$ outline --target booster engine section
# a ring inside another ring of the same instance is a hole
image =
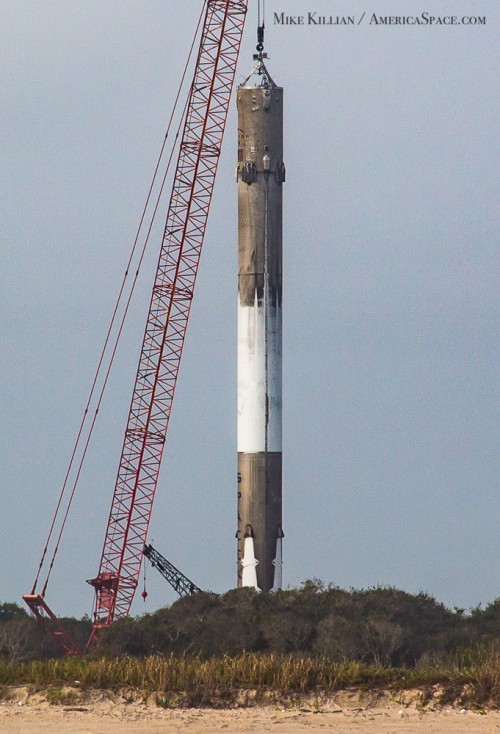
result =
[[[274,84],[261,58],[253,72],[237,90],[238,124],[238,161],[237,165],[238,205],[238,413],[237,435],[238,455],[238,586],[253,586],[263,591],[281,587],[282,491],[282,185],[285,179],[285,169],[283,161],[283,89]]]

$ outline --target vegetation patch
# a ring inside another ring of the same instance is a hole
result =
[[[237,589],[220,596],[200,591],[154,613],[116,621],[103,636],[96,657],[64,657],[53,641],[20,606],[12,603],[0,603],[0,695],[7,697],[16,686],[30,686],[32,690],[44,690],[47,700],[55,705],[80,705],[83,691],[127,691],[120,702],[142,700],[145,695],[163,707],[248,705],[272,700],[295,706],[305,696],[316,697],[319,703],[338,691],[387,692],[395,700],[403,700],[417,691],[419,707],[457,703],[465,707],[500,706],[500,598],[485,608],[451,610],[424,593],[413,595],[390,587],[348,591],[313,580],[306,582],[299,588],[261,595],[250,589]],[[92,629],[89,618],[62,620],[77,643],[84,645]]]
[[[12,664],[0,663],[4,696],[11,686],[30,686],[34,689],[45,687],[45,700],[54,705],[77,705],[85,702],[84,691],[96,690],[120,692],[120,701],[136,703],[152,696],[156,704],[166,708],[210,706],[246,706],[273,700],[296,707],[305,696],[316,701],[315,705],[338,692],[348,690],[389,696],[404,704],[404,691],[412,692],[413,700],[418,690],[417,706],[458,704],[469,707],[500,706],[500,656],[494,652],[490,657],[480,656],[466,667],[436,665],[428,670],[372,666],[361,663],[335,663],[322,658],[268,655],[249,653],[239,656],[204,659],[152,656],[142,659],[132,657],[84,659],[74,657]]]

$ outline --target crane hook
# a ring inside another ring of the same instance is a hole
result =
[[[146,589],[146,563],[144,557],[143,560],[143,590],[141,594],[142,597],[144,602],[145,602],[148,595],[148,593]]]
[[[265,27],[264,23],[258,26],[257,31],[257,44],[256,49],[259,53],[259,57],[262,61],[262,53],[264,49],[264,35]]]

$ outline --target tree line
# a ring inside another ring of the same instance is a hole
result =
[[[235,656],[245,652],[310,655],[334,661],[360,661],[393,667],[426,665],[437,660],[445,660],[460,652],[480,646],[500,649],[500,598],[487,606],[469,610],[448,608],[425,593],[411,594],[397,589],[384,587],[348,591],[314,580],[303,583],[301,587],[270,594],[260,594],[251,589],[234,589],[222,595],[206,592],[199,592],[149,614],[117,621],[103,634],[98,654],[113,657],[125,654],[141,657],[147,655],[212,657],[227,654]],[[60,657],[60,651],[32,617],[16,603],[0,603],[0,657],[14,661]],[[62,621],[77,641],[84,645],[90,634],[91,620],[67,618]]]

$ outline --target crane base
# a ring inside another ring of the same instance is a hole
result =
[[[22,597],[25,602],[44,629],[50,634],[60,649],[67,655],[77,655],[82,656],[82,651],[48,606],[41,595],[35,594],[27,594]]]

